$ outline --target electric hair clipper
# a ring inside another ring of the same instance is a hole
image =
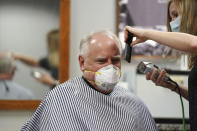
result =
[[[131,60],[132,48],[130,45],[131,42],[132,44],[133,38],[133,34],[132,33],[128,31],[128,37],[126,41],[125,48],[125,59],[129,64]]]
[[[139,63],[137,67],[137,71],[141,73],[146,74],[148,72],[150,72],[152,75],[152,72],[155,68],[159,70],[158,71],[155,76],[156,79],[159,75],[160,71],[160,70],[158,66],[151,64],[153,63],[147,62],[143,62],[143,61]],[[165,82],[171,82],[172,81],[169,76],[166,75],[163,80]]]

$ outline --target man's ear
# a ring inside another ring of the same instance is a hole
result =
[[[84,64],[85,60],[83,56],[81,55],[79,55],[78,59],[81,71],[83,72],[85,69]]]

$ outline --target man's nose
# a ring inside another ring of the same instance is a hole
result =
[[[112,64],[112,60],[110,59],[108,59],[108,63],[109,65]]]

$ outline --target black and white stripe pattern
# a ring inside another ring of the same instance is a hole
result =
[[[154,121],[145,105],[134,95],[128,92],[124,88],[116,87],[112,93],[108,95],[105,95],[89,87],[85,81],[81,77],[77,77],[62,84],[55,88],[47,94],[45,98],[40,105],[36,111],[33,116],[23,127],[20,131],[67,131],[65,130],[74,131],[121,131],[125,130],[134,131],[157,131],[156,126]]]

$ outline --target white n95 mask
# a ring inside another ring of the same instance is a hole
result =
[[[104,67],[100,69],[96,72],[95,73],[95,77],[94,82],[97,86],[98,87],[103,90],[106,91],[113,90],[115,86],[119,81],[120,79],[121,73],[119,68],[111,64],[109,65]],[[93,72],[91,71],[86,71],[89,72]]]

